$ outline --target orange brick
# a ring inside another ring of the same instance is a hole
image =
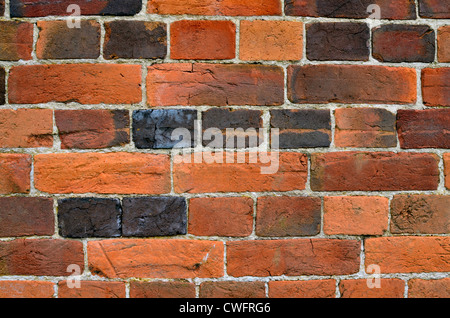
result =
[[[253,199],[244,197],[225,197],[223,198],[194,198],[190,200],[189,207],[189,226],[188,233],[200,236],[227,236],[232,237],[247,236],[252,233],[253,225]]]
[[[329,235],[341,234],[352,235],[381,235],[386,231],[388,226],[389,204],[389,199],[384,197],[358,196],[346,196],[342,197],[324,197],[324,232]]]
[[[438,58],[439,62],[443,63],[445,62],[446,63],[450,62],[450,27],[448,24],[447,26],[443,26],[438,29]]]
[[[130,285],[130,298],[195,298],[196,294],[195,285],[192,283],[181,281],[159,282],[144,282],[132,281]]]
[[[269,298],[335,298],[336,286],[336,281],[333,279],[329,279],[325,280],[319,280],[297,281],[273,281],[269,282]]]
[[[367,279],[357,279],[355,280],[342,280],[339,285],[340,292],[341,294],[341,298],[403,298],[405,289],[405,282],[400,279],[380,279],[380,288],[369,288]]]
[[[254,21],[242,21],[240,28],[240,59],[252,61],[261,60],[300,60],[303,55],[303,23],[291,21],[268,21],[256,20]]]
[[[195,21],[189,20],[175,21],[171,25],[171,59],[201,59],[205,60],[214,59],[231,59],[235,58],[236,44],[235,38],[236,34],[236,27],[234,23],[230,21],[217,21],[201,20]]]
[[[111,278],[127,278],[131,277],[140,278],[206,278],[223,276],[224,248],[223,243],[218,241],[189,240],[175,239],[112,239],[114,240],[93,241],[88,242],[88,256],[90,269],[93,274]]]
[[[256,281],[254,282],[246,282],[224,281],[217,282],[205,282],[200,285],[200,298],[265,298],[265,283]]]
[[[399,237],[388,237],[370,238],[366,240],[365,245],[366,256],[365,259],[365,265],[374,264],[380,266],[381,273],[409,273],[432,272],[446,272],[450,271],[450,255],[448,252],[450,245],[450,237],[422,237],[403,236]]]
[[[31,156],[26,154],[0,154],[0,194],[17,193],[28,193],[30,189]]]
[[[447,153],[443,155],[444,161],[444,165],[445,181],[445,185],[447,189],[450,189],[450,153]]]
[[[54,292],[54,283],[50,282],[40,281],[0,281],[0,298],[53,298]]]
[[[450,298],[450,278],[445,278],[443,279],[432,279],[428,280],[422,279],[412,279],[408,281],[408,298]]]
[[[80,288],[69,288],[66,281],[62,281],[58,283],[58,298],[125,298],[125,282],[116,282],[94,281],[80,281]]]
[[[0,110],[0,147],[7,148],[16,148],[53,147],[53,111],[49,109],[20,109],[16,110],[8,109]]]
[[[442,68],[436,68],[434,69],[426,68],[422,70],[422,89],[423,101],[426,106],[450,106],[450,67],[444,67]]]
[[[35,187],[43,192],[54,193],[110,193],[133,194],[160,194],[170,192],[170,164],[168,155],[161,155],[134,153],[66,153],[62,154],[44,154],[35,156]]]

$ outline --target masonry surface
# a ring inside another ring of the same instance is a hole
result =
[[[79,29],[66,9],[73,1],[42,1],[0,0],[0,297],[76,298],[194,297],[271,298],[450,297],[450,6],[447,0],[349,1],[327,0],[185,0],[75,0],[81,11]],[[218,162],[186,160],[215,147],[215,156],[237,159],[239,155],[264,154],[255,161]],[[262,159],[277,154],[279,168],[271,174],[260,173],[268,163]],[[371,265],[380,266],[382,288],[369,288],[368,282],[373,280]],[[80,268],[81,288],[70,288],[70,265]],[[170,138],[180,128],[189,135],[181,140]],[[379,6],[379,19],[371,17],[370,4]],[[242,144],[230,144],[237,135],[246,137]],[[226,129],[234,129],[235,135],[227,135]]]

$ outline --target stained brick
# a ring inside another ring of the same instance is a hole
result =
[[[254,282],[246,282],[224,281],[217,282],[205,282],[200,285],[200,290],[199,297],[203,298],[265,298],[265,283],[256,281]]]
[[[341,295],[341,298],[404,298],[405,283],[403,280],[394,278],[392,279],[380,279],[380,288],[375,287],[369,289],[367,279],[361,279],[341,280],[339,287]]]
[[[424,18],[445,19],[446,19],[450,18],[450,5],[449,3],[445,1],[429,0],[419,0],[419,15]]]
[[[408,281],[408,298],[450,298],[450,278],[444,278],[442,279],[428,279],[430,280],[422,279],[412,279]]]
[[[33,24],[25,22],[15,21],[1,21],[0,24],[2,31],[0,35],[0,60],[10,61],[29,60],[32,58],[33,42]]]
[[[441,68],[437,68],[433,69],[429,68],[422,69],[422,87],[423,103],[427,106],[450,106],[450,68],[446,67]]]
[[[178,281],[160,282],[162,281],[146,282],[132,281],[130,284],[130,298],[196,298],[195,284],[183,281]]]
[[[0,194],[19,193],[29,193],[30,187],[31,157],[32,156],[25,154],[0,154]]]
[[[6,90],[5,85],[5,71],[1,66],[0,69],[0,105],[3,105],[5,102],[5,94]]]
[[[40,299],[45,298],[53,298],[54,292],[54,283],[45,281],[0,281],[0,298],[24,298],[28,299],[32,298],[36,298]]]
[[[443,26],[438,29],[438,61],[441,62],[450,62],[450,26]]]

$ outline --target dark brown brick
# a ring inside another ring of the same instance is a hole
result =
[[[373,30],[372,40],[373,42],[373,57],[382,62],[422,62],[426,63],[433,62],[435,57],[435,31],[426,25],[403,25],[394,24],[390,25],[384,25]]]
[[[129,112],[125,110],[55,110],[55,116],[56,124],[58,128],[62,149],[69,149],[73,148],[82,149],[87,149],[104,148],[124,145],[130,141],[130,127]]]
[[[0,15],[4,16],[2,15],[4,15],[5,4],[5,0],[0,0]]]
[[[414,234],[418,233],[425,234],[445,234],[450,232],[450,220],[449,216],[450,196],[440,195],[397,195],[392,199],[391,206],[391,233],[405,233]]]
[[[99,57],[100,53],[100,24],[95,21],[81,21],[80,28],[69,28],[66,21],[39,21],[37,25],[39,29],[39,36],[36,48],[36,56],[40,59],[95,59]]]
[[[2,31],[0,34],[0,60],[12,61],[25,60],[29,60],[32,58],[31,53],[33,49],[33,24],[25,22],[13,21],[0,21],[0,28]]]
[[[71,15],[73,12],[67,12],[67,7],[72,4],[76,4],[80,6],[81,11],[81,15],[112,15],[125,16],[137,14],[142,9],[142,0],[57,0],[38,0],[10,0],[10,13],[11,17],[28,17],[61,16]]]
[[[41,236],[48,235],[53,235],[55,231],[54,226],[53,199],[47,198],[14,197],[4,197],[0,199],[0,237],[9,237],[30,236],[37,235]]]
[[[274,110],[270,112],[271,116],[271,128],[279,128],[279,148],[282,149],[310,147],[329,147],[331,142],[331,118],[329,110],[301,109],[303,110]],[[272,131],[272,137],[274,137],[274,131]]]
[[[248,282],[226,281],[219,281],[217,282],[205,282],[200,285],[200,290],[199,297],[203,298],[265,298],[265,283],[260,281]]]
[[[370,36],[370,30],[366,23],[345,23],[313,23],[307,25],[306,34],[306,53],[309,60],[331,60],[368,61],[370,53],[368,43]]]
[[[443,0],[419,0],[419,15],[424,18],[446,19],[450,18],[450,2]]]
[[[426,110],[398,110],[397,117],[397,129],[401,147],[406,149],[421,148],[450,148],[450,109],[428,109]]]
[[[130,284],[130,298],[196,298],[195,284],[183,281],[174,281],[164,282],[160,281],[146,282],[132,281]]]
[[[167,27],[165,23],[156,22],[134,21],[114,21],[105,23],[105,30],[104,57],[107,59],[115,59],[119,58],[132,59],[152,59],[165,58],[167,51]]]

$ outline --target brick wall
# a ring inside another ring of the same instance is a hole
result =
[[[450,5],[446,0],[366,0],[362,1],[282,0],[126,0],[84,0],[42,1],[0,0],[0,297],[450,297]],[[75,4],[82,10],[78,27],[69,15],[67,6]],[[373,265],[381,271],[381,288],[371,288]],[[181,145],[171,137],[179,128],[189,135]],[[72,287],[75,270],[80,269],[81,288]],[[262,171],[275,159],[277,166],[268,173]],[[237,135],[244,143],[229,146]],[[236,135],[229,136],[226,129],[234,129]]]

